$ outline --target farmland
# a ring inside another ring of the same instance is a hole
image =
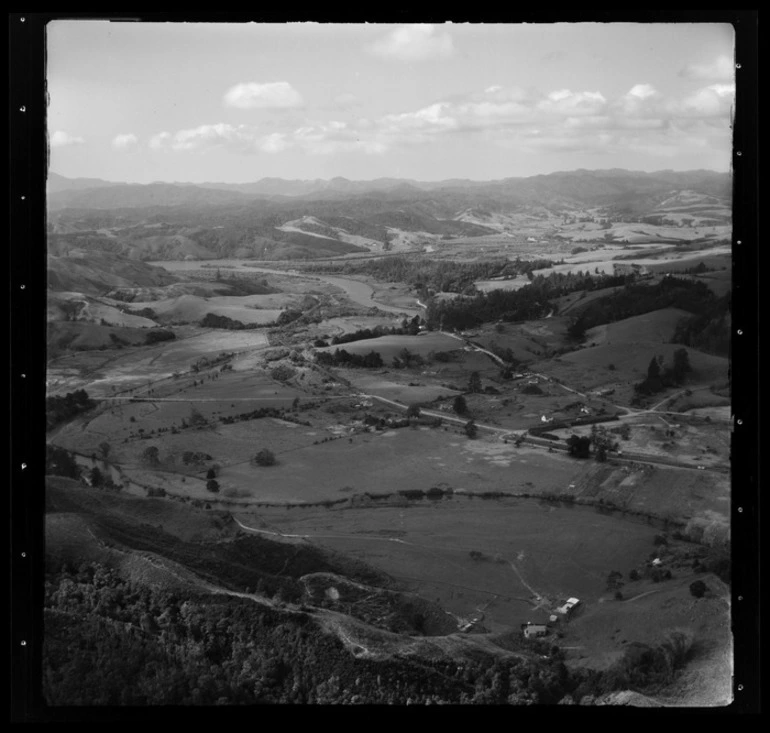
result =
[[[133,279],[98,274],[98,256],[83,276],[83,264],[51,264],[67,287],[49,298],[48,398],[86,391],[92,402],[50,429],[47,534],[52,554],[110,566],[137,584],[241,600],[289,619],[301,613],[352,657],[376,660],[486,658],[548,664],[564,661],[566,673],[610,672],[625,658],[627,644],[658,644],[660,634],[685,629],[697,639],[691,666],[672,689],[653,691],[661,701],[725,699],[725,676],[711,676],[697,696],[683,686],[707,679],[708,660],[729,657],[730,443],[730,362],[724,350],[724,297],[730,292],[729,249],[711,210],[696,218],[685,197],[660,204],[666,223],[611,221],[608,209],[508,214],[469,208],[422,229],[405,230],[407,220],[356,227],[341,215],[328,225],[315,215],[296,216],[273,227],[302,247],[339,242],[364,248],[316,259],[260,261],[242,256],[155,260],[126,266]],[[528,645],[520,628],[529,621],[548,626],[545,639]],[[710,589],[691,614],[690,584],[700,578]],[[176,237],[167,257],[180,257],[188,240]],[[122,237],[122,228],[101,227],[104,236]],[[558,611],[570,597],[580,600],[574,610]]]

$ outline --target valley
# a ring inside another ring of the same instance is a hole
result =
[[[67,631],[88,618],[145,629],[139,637],[125,629],[116,636],[133,652],[157,639],[165,664],[198,669],[189,639],[208,645],[260,617],[258,638],[270,657],[283,634],[320,670],[297,699],[303,703],[352,694],[353,679],[390,679],[369,701],[404,700],[394,683],[401,669],[416,701],[619,704],[619,695],[638,694],[637,704],[722,706],[732,701],[730,607],[730,359],[731,227],[727,177],[707,172],[623,175],[646,192],[634,198],[619,183],[621,173],[576,172],[471,185],[370,182],[258,182],[241,190],[204,185],[84,188],[59,176],[50,182],[47,329],[48,454],[46,499],[47,607],[52,657],[65,652]],[[259,672],[271,685],[231,681],[246,703],[285,701],[278,692],[294,662],[282,657],[283,672]],[[660,675],[642,679],[635,657],[675,643],[686,646]],[[337,694],[321,683],[331,675],[317,649],[324,649],[346,680]],[[132,616],[108,599],[132,592],[145,599]],[[494,699],[486,697],[489,669],[511,681]],[[229,675],[231,637],[210,657]],[[181,686],[172,703],[193,704],[195,685]],[[66,686],[59,666],[48,675],[53,697]],[[233,631],[210,630],[217,613],[233,620]],[[542,627],[542,638],[529,638],[528,626]]]

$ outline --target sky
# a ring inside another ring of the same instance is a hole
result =
[[[286,23],[276,24],[149,23],[58,19],[47,27],[48,128],[51,170],[67,177],[93,177],[126,182],[250,182],[266,177],[305,179],[343,177],[358,180],[392,177],[431,181],[455,178],[490,180],[578,169],[683,170],[730,170],[735,89],[734,38],[730,24],[692,23],[421,24],[411,25]]]

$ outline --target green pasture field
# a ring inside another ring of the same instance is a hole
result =
[[[692,314],[681,309],[673,308],[665,308],[636,316],[612,323],[601,325],[586,331],[586,344],[597,344],[653,342],[668,343],[673,336],[679,322],[683,319],[690,318]]]
[[[92,397],[102,397],[111,394],[114,388],[120,390],[144,386],[157,380],[169,378],[176,372],[182,373],[188,371],[194,363],[203,357],[214,357],[223,352],[239,352],[265,349],[268,345],[267,337],[264,332],[256,330],[236,331],[188,328],[175,330],[177,339],[146,347],[117,349],[101,352],[80,352],[57,358],[48,365],[47,376],[51,393],[63,393],[84,387]]]
[[[651,263],[646,265],[649,271],[654,272],[675,272],[695,267],[702,262],[708,267],[715,268],[724,268],[728,273],[731,269],[731,254],[719,253],[712,254],[707,251],[703,252],[694,252],[680,259],[664,260],[657,263]]]
[[[730,514],[730,477],[726,474],[665,466],[653,466],[648,464],[602,463],[586,460],[581,475],[573,481],[574,487],[568,491],[579,500],[594,502],[602,499],[624,509],[679,521],[695,520],[712,522],[715,529],[723,529],[728,526]]]
[[[582,466],[565,455],[516,447],[512,444],[467,439],[460,426],[441,428],[406,428],[345,436],[340,429],[341,437],[326,443],[311,444],[330,435],[329,431],[301,427],[279,429],[262,420],[252,423],[255,431],[264,430],[264,435],[255,435],[251,444],[255,452],[264,446],[272,450],[278,459],[277,465],[264,468],[238,462],[241,456],[231,451],[232,461],[225,460],[219,481],[222,488],[248,492],[243,498],[253,502],[309,502],[344,498],[351,492],[389,493],[404,489],[427,489],[441,482],[457,489],[475,491],[500,491],[514,493],[528,490],[529,484],[555,491],[567,486]]]
[[[282,311],[274,306],[277,302],[294,303],[297,299],[284,296],[278,301],[275,295],[258,295],[238,297],[222,296],[207,298],[191,295],[183,295],[170,299],[155,301],[132,303],[132,309],[140,310],[146,307],[151,308],[156,314],[156,321],[163,323],[192,323],[200,321],[208,313],[224,316],[249,324],[273,323]],[[274,304],[273,308],[260,308],[261,303]]]
[[[393,358],[406,348],[411,352],[426,357],[432,351],[451,351],[462,347],[462,343],[454,338],[435,332],[427,332],[416,336],[406,335],[389,335],[371,339],[367,339],[318,349],[318,351],[333,351],[339,348],[355,354],[366,354],[372,351],[379,352],[385,364],[390,364]]]
[[[446,388],[436,382],[436,377],[412,370],[389,370],[382,372],[378,371],[373,373],[369,370],[350,369],[345,371],[345,376],[356,388],[365,394],[376,395],[405,404],[420,403],[428,403],[440,398],[457,396],[460,392]],[[429,372],[433,371],[433,367],[427,367]]]
[[[522,362],[530,362],[543,356],[547,352],[565,347],[566,342],[566,332],[570,322],[568,318],[554,316],[550,318],[533,321],[526,321],[514,323],[488,324],[479,329],[472,340],[485,348],[492,350],[491,346],[496,345],[502,349],[511,349],[516,359]]]
[[[607,574],[617,566],[626,569],[644,561],[653,547],[654,527],[605,515],[586,508],[559,508],[533,500],[495,500],[457,497],[400,507],[386,506],[338,510],[298,509],[291,510],[265,509],[235,515],[247,526],[265,526],[282,533],[309,535],[308,540],[353,556],[371,564],[407,584],[409,588],[461,618],[470,620],[483,607],[483,626],[495,632],[517,629],[522,622],[547,620],[549,605],[571,596],[577,596],[589,607],[605,595]],[[471,559],[470,551],[482,553],[483,559]],[[534,594],[546,600],[539,608]],[[608,557],[606,547],[613,547],[613,555]]]
[[[535,370],[556,378],[575,389],[585,391],[611,388],[617,390],[612,397],[613,402],[624,404],[633,397],[633,385],[641,381],[646,377],[650,361],[654,356],[663,355],[665,364],[673,364],[673,353],[682,347],[687,350],[693,371],[688,377],[682,389],[694,386],[725,383],[728,376],[728,360],[676,344],[653,342],[614,342],[585,348],[558,357],[529,365]],[[661,400],[676,391],[672,389],[653,398]],[[615,369],[610,369],[610,365],[614,365]]]
[[[191,378],[175,380],[158,388],[158,399],[143,395],[141,401],[111,400],[108,408],[99,412],[84,425],[77,421],[62,428],[57,434],[55,442],[60,446],[88,455],[92,453],[100,454],[99,445],[106,440],[111,446],[110,459],[132,463],[136,452],[141,453],[153,441],[165,443],[173,439],[188,440],[191,434],[201,432],[190,428],[182,429],[182,420],[190,424],[193,409],[216,427],[220,418],[249,412],[262,408],[290,409],[296,398],[307,402],[308,394],[272,380],[264,371],[254,373],[225,372],[219,375],[219,379],[204,381],[193,387]],[[144,435],[150,435],[150,442],[139,437],[140,428]],[[180,430],[179,436],[171,434],[172,426]],[[159,434],[160,428],[168,431]],[[219,425],[217,429],[229,427]],[[174,393],[166,394],[175,388]]]

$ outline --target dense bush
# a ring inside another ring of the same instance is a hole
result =
[[[367,355],[352,354],[343,349],[335,349],[335,352],[317,352],[315,356],[318,363],[323,365],[332,366],[337,366],[371,368],[379,368],[385,365],[379,353],[372,350]]]
[[[257,465],[265,467],[274,465],[277,461],[277,460],[273,452],[266,448],[264,448],[257,453],[254,458],[254,461]]]
[[[175,332],[165,329],[150,329],[146,335],[145,340],[145,344],[150,345],[156,343],[172,340],[176,338]]]
[[[53,445],[47,443],[46,448],[46,456],[45,473],[51,475],[63,476],[75,479],[79,478],[81,471],[73,455],[68,451]]]
[[[78,415],[94,407],[99,403],[90,398],[85,390],[81,389],[71,393],[68,393],[64,396],[51,396],[46,398],[46,429],[49,431],[59,425],[72,419]]]

